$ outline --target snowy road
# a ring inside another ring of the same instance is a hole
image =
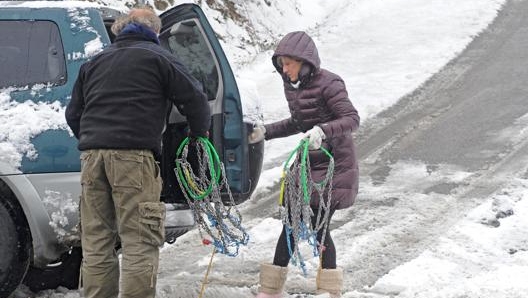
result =
[[[524,1],[511,1],[503,10],[488,31],[474,40],[464,52],[418,90],[372,120],[359,136],[359,156],[361,160],[362,176],[373,184],[372,190],[363,193],[354,210],[359,213],[349,217],[361,227],[375,225],[377,229],[390,225],[401,226],[401,235],[395,235],[391,243],[365,247],[366,251],[357,260],[350,263],[354,278],[347,283],[351,290],[372,284],[383,274],[400,263],[415,257],[430,241],[445,231],[471,208],[480,203],[518,172],[523,170],[528,158],[527,118],[528,68],[527,52],[528,40],[528,3]],[[400,188],[406,191],[390,197],[382,188],[387,188],[386,178],[395,170],[404,175],[408,162],[417,167],[422,166],[430,179],[418,179],[402,176]],[[444,176],[464,174],[465,178],[455,177],[450,180],[432,178],[438,170]],[[427,195],[423,200],[415,201],[417,193]],[[419,218],[407,220],[413,214],[417,214]],[[376,193],[383,193],[383,197],[378,197]]]
[[[528,158],[526,130],[528,106],[526,102],[528,74],[528,60],[526,56],[528,45],[528,2],[511,1],[503,10],[490,29],[474,40],[464,52],[418,90],[378,116],[369,120],[357,135],[362,177],[360,195],[354,208],[337,213],[334,220],[334,236],[338,252],[346,251],[347,259],[339,259],[338,263],[346,270],[345,297],[387,297],[398,290],[381,291],[375,287],[367,288],[392,269],[416,257],[470,210],[481,203],[513,175],[522,170]],[[256,239],[235,259],[216,257],[205,297],[250,297],[256,290],[259,261],[269,261],[272,257],[275,239]],[[160,297],[188,297],[197,295],[210,255],[210,249],[200,247],[197,233],[185,235],[175,246],[164,251],[160,277]],[[275,202],[277,194],[261,195],[241,207],[250,229],[276,214]],[[289,293],[308,292],[313,289],[313,276],[302,277],[298,268],[293,267],[287,289]],[[270,222],[270,228],[281,229],[276,222]],[[174,267],[179,267],[183,273],[174,275]]]

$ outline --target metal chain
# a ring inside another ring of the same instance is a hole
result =
[[[177,179],[189,206],[193,213],[200,235],[206,244],[212,243],[215,247],[217,252],[225,254],[229,256],[237,256],[240,245],[246,245],[249,240],[249,235],[242,226],[242,217],[235,203],[226,178],[224,165],[218,160],[221,173],[214,173],[214,167],[213,162],[208,150],[206,142],[198,141],[193,143],[196,150],[197,164],[197,173],[196,175],[188,159],[190,141],[185,145],[181,151],[181,156],[175,160],[185,175],[176,174]],[[210,193],[206,195],[201,199],[194,198],[185,190],[189,188],[201,195],[206,193],[206,190],[210,189]],[[222,200],[221,191],[223,188],[227,192],[228,198],[227,207]],[[212,240],[205,238],[203,234],[205,232]],[[221,175],[219,181],[215,180],[216,175]]]
[[[296,265],[298,263],[306,276],[305,264],[299,249],[300,240],[307,240],[309,245],[313,246],[313,252],[315,257],[322,253],[326,233],[328,226],[328,220],[330,212],[333,176],[334,170],[334,159],[326,150],[325,152],[329,157],[329,163],[324,180],[320,182],[315,182],[311,176],[310,163],[307,153],[307,143],[302,143],[296,149],[296,153],[293,164],[288,168],[288,161],[286,162],[285,169],[286,173],[283,179],[285,184],[282,205],[280,208],[281,219],[286,228],[288,247],[292,263]],[[319,198],[319,207],[315,215],[310,205],[313,194]],[[316,243],[317,232],[323,228],[323,235],[320,243]],[[315,225],[312,226],[311,221],[312,216],[316,216]],[[292,245],[290,237],[293,239],[294,244]]]

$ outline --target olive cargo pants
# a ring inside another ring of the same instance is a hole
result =
[[[83,252],[82,279],[84,297],[91,298],[136,298],[155,298],[159,252],[159,248],[164,242],[164,229],[165,207],[160,201],[161,183],[160,170],[150,150],[120,150],[98,149],[83,151],[81,155],[81,174],[82,194],[80,206],[81,212],[81,239]],[[121,240],[122,254],[121,275],[119,268],[119,262],[115,248],[117,239]]]

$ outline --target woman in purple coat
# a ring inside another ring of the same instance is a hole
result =
[[[353,204],[358,191],[358,167],[352,134],[359,126],[359,115],[348,97],[344,81],[337,75],[325,69],[320,68],[320,60],[315,43],[309,35],[301,31],[295,31],[287,34],[279,43],[272,58],[272,63],[282,77],[291,117],[280,121],[255,128],[250,136],[250,142],[255,142],[288,136],[302,132],[309,141],[309,159],[311,175],[314,181],[324,180],[329,163],[329,159],[319,147],[324,147],[333,155],[335,163],[329,221],[335,210],[347,208]],[[290,258],[286,231],[284,227],[277,243],[273,264],[261,264],[259,298],[270,298],[282,297],[283,290]],[[340,297],[343,280],[343,270],[336,266],[336,250],[328,229],[327,228],[324,245],[325,249],[322,258],[322,269],[318,274],[318,293],[330,293],[331,297]],[[310,205],[315,212],[319,207],[319,197],[313,194]],[[323,232],[321,229],[317,236],[318,241],[322,240]]]

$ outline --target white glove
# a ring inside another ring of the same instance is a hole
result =
[[[318,126],[316,125],[305,133],[304,138],[308,138],[308,145],[309,149],[314,150],[316,150],[320,148],[323,140],[327,137],[326,136],[322,129]]]
[[[266,131],[265,127],[262,125],[258,125],[254,127],[253,126],[253,131],[249,134],[248,139],[248,143],[251,144],[257,143],[262,141],[263,139],[264,141]]]

